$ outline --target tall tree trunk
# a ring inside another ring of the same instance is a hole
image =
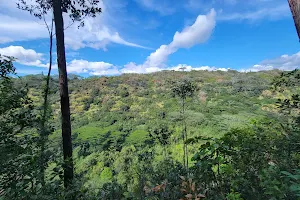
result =
[[[70,107],[68,89],[68,83],[66,65],[65,49],[64,40],[64,29],[62,11],[61,7],[62,3],[61,0],[53,0],[53,6],[56,36],[57,56],[57,60],[59,72],[59,77],[60,97],[61,109],[62,131],[63,144],[64,164],[64,186],[67,187],[71,184],[73,177],[73,170],[72,147],[71,132],[70,111]]]
[[[299,40],[300,38],[300,1],[298,0],[288,0],[289,5],[291,10],[295,25],[298,35]]]

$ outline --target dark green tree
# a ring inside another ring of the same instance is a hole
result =
[[[13,58],[0,55],[0,135],[0,198],[3,197],[6,199],[28,199],[35,196],[38,192],[39,188],[38,186],[40,182],[38,177],[40,173],[37,167],[38,159],[37,147],[36,143],[37,139],[33,133],[36,124],[35,117],[33,113],[33,106],[31,101],[27,94],[28,91],[26,87],[17,87],[13,81],[13,76],[16,76],[15,69],[12,62]]]

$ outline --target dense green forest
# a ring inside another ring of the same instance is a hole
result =
[[[1,57],[0,88],[0,199],[162,199],[226,199],[231,200],[250,199],[300,199],[299,143],[300,107],[300,70],[295,70],[290,72],[268,71],[241,73],[237,71],[193,71],[189,72],[165,71],[149,74],[128,74],[112,77],[91,77],[85,78],[69,74],[69,88],[71,113],[74,171],[74,178],[71,187],[63,188],[63,166],[59,85],[58,77],[52,76],[50,80],[50,93],[47,105],[47,116],[43,116],[45,83],[46,75],[16,76],[14,66],[9,58]]]

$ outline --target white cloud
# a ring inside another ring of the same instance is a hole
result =
[[[173,38],[173,40],[170,46],[175,49],[182,48],[189,48],[197,44],[199,44],[205,42],[210,36],[215,26],[215,16],[216,14],[213,8],[207,15],[199,15],[196,20],[194,24],[191,26],[186,27],[182,32],[176,32]]]
[[[145,70],[142,65],[137,65],[136,63],[132,62],[129,63],[123,66],[125,67],[122,69],[121,70],[122,73],[145,73]]]
[[[84,23],[85,21],[85,26],[78,29],[78,23],[73,24],[73,25],[66,29],[65,34],[65,42],[67,47],[72,49],[77,50],[81,48],[88,47],[96,49],[100,49],[107,50],[107,46],[112,43],[139,48],[143,48],[148,49],[148,48],[138,44],[128,41],[122,37],[118,31],[116,31],[111,22],[117,18],[118,19],[117,15],[111,16],[110,12],[116,12],[111,8],[116,9],[116,6],[121,6],[117,9],[123,9],[124,5],[110,5],[116,3],[115,1],[113,2],[106,0],[100,0],[98,5],[103,11],[94,18],[85,18]],[[72,23],[68,17],[65,17],[65,27]]]
[[[8,56],[12,56],[16,58],[17,59],[16,62],[17,62],[24,65],[33,66],[44,67],[48,67],[48,65],[42,63],[43,58],[43,54],[39,53],[38,54],[35,50],[29,49],[25,49],[21,46],[10,46],[8,47],[0,48],[0,54]]]
[[[160,71],[164,69],[157,67],[146,67],[143,65],[137,65],[136,63],[132,62],[129,63],[125,65],[124,66],[120,71],[123,73],[150,73]]]
[[[102,49],[107,50],[107,45],[111,43],[121,44],[124,45],[128,46],[148,49],[149,48],[133,43],[129,42],[125,40],[120,36],[118,32],[114,32],[109,29],[106,25],[102,24],[98,18],[93,18],[95,19],[86,19],[85,22],[85,26],[78,29],[76,25],[72,26],[71,28],[66,30],[66,39],[65,37],[66,46],[75,50],[86,47],[89,47],[97,49]]]
[[[143,66],[147,72],[147,68],[159,68],[164,67],[164,64],[167,60],[169,55],[175,53],[178,49],[183,48],[190,48],[196,45],[204,42],[208,40],[215,26],[215,12],[213,9],[206,15],[199,15],[193,25],[189,26],[185,28],[180,32],[176,32],[171,43],[167,45],[162,45],[154,52],[150,54],[147,59],[144,63]]]
[[[85,18],[85,26],[78,29],[78,23],[73,24],[70,28],[66,29],[65,34],[66,32],[65,42],[66,40],[66,46],[75,50],[86,47],[91,47],[91,48],[107,50],[107,45],[113,43],[120,44],[133,47],[142,48],[148,49],[148,48],[138,44],[130,42],[126,40],[120,36],[119,32],[113,30],[113,27],[109,26],[111,17],[109,11],[108,7],[105,3],[110,2],[103,0],[99,2],[99,7],[101,7],[102,11],[97,17],[93,18]],[[71,24],[72,22],[66,17],[66,24]]]
[[[167,60],[169,55],[175,53],[178,49],[183,48],[190,48],[196,45],[204,42],[208,40],[215,26],[215,17],[216,13],[213,9],[206,15],[199,15],[193,25],[189,26],[185,28],[180,32],[176,32],[171,43],[167,45],[162,45],[154,52],[149,55],[144,63],[140,65],[132,62],[125,65],[121,72],[125,73],[148,73],[152,72],[159,71],[166,69],[165,63]]]
[[[30,20],[8,16],[0,14],[0,31],[1,29],[0,36],[0,43],[6,43],[16,41],[32,40],[33,39],[47,38],[48,34],[45,26],[44,26],[40,24],[34,20]]]
[[[167,45],[162,45],[154,52],[149,55],[144,63],[139,65],[133,62],[128,63],[121,71],[124,73],[149,73],[163,70],[167,68],[165,64],[168,58],[168,56],[174,53],[181,48],[190,48],[196,45],[204,42],[208,40],[215,26],[215,12],[213,9],[206,15],[199,15],[193,25],[189,26],[185,28],[180,32],[176,32],[171,43]]]
[[[194,67],[193,67],[189,65],[184,64],[180,64],[174,67],[168,68],[168,70],[180,71],[184,70],[185,71],[194,71],[192,70],[199,71],[203,70],[212,71],[228,71],[229,69],[230,68],[225,69],[227,68],[219,68],[212,66],[213,67],[208,66]]]
[[[116,75],[120,74],[119,69],[118,71],[117,67],[112,64],[104,62],[90,62],[86,60],[80,60],[74,59],[76,60],[73,60],[69,63],[67,63],[67,71],[70,73],[88,73],[92,75]]]
[[[218,18],[218,20],[226,21],[231,20],[249,20],[253,21],[261,19],[268,19],[272,20],[279,19],[283,17],[290,16],[290,14],[289,7],[287,3],[283,4],[276,4],[272,6],[260,7],[256,7],[256,9],[251,11],[239,12],[233,12],[229,13],[224,11],[222,11]]]
[[[250,71],[255,72],[259,71],[276,69],[289,71],[294,69],[299,68],[300,64],[300,52],[299,52],[292,55],[283,55],[277,58],[265,60],[255,65],[250,68],[245,70],[241,70],[241,71],[248,72]]]
[[[104,62],[90,62],[86,60],[79,60],[75,59],[68,63],[67,64],[67,71],[70,73],[88,73],[91,75],[116,75],[121,74],[117,67],[112,64]],[[17,62],[23,65],[47,68],[49,65],[49,63],[43,63],[43,53],[38,53],[32,49],[26,49],[21,46],[10,46],[8,47],[0,48],[0,54],[2,55],[11,56],[15,57]],[[42,71],[37,69],[36,70],[28,68],[28,72],[26,68],[16,70],[19,73],[24,73],[28,74],[32,72],[36,74],[38,72]],[[57,70],[57,64],[53,64],[52,68]]]
[[[78,24],[76,23],[69,27],[72,23],[65,13],[64,21],[65,27],[68,27],[65,32],[65,40],[66,46],[75,50],[86,47],[89,47],[97,49],[101,48],[105,50],[108,44],[113,43],[140,48],[148,48],[141,45],[127,41],[116,31],[110,26],[111,18],[107,4],[111,1],[100,0],[99,5],[102,9],[102,12],[95,18],[85,18],[85,26],[79,29],[78,28]],[[0,18],[0,44],[17,41],[32,40],[45,38],[49,37],[46,27],[43,21],[31,16],[28,12],[19,10],[16,5],[17,0],[5,1],[0,0],[0,7],[1,11]],[[51,15],[50,14],[46,16],[46,21],[50,24]]]

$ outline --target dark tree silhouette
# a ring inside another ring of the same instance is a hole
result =
[[[294,21],[298,35],[298,36],[300,40],[300,0],[288,0],[289,5],[293,16]]]

